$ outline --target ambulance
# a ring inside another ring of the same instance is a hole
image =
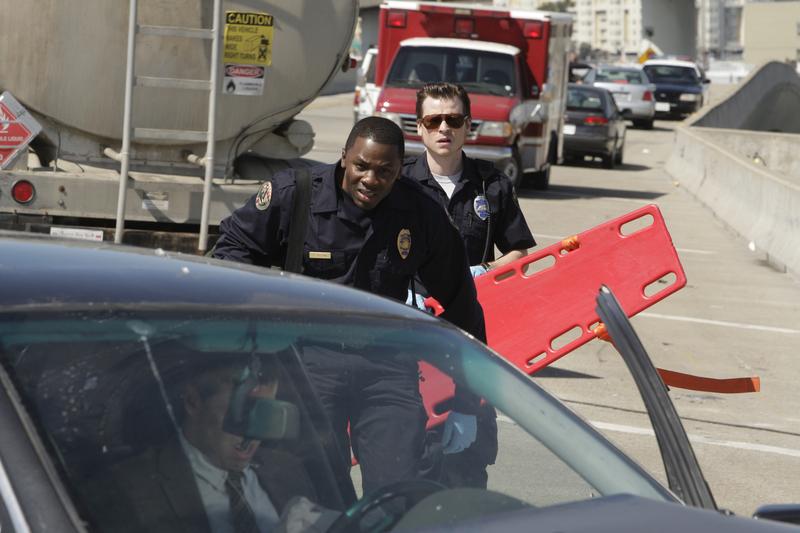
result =
[[[487,5],[427,2],[386,1],[380,7],[376,83],[381,89],[376,105],[375,114],[391,119],[404,130],[407,154],[421,154],[425,149],[417,133],[415,107],[417,90],[429,82],[446,81],[462,85],[471,97],[471,126],[464,149],[468,156],[492,161],[519,187],[524,180],[537,189],[545,189],[549,186],[550,167],[561,161],[568,69],[568,54],[573,17],[562,13],[507,9]]]

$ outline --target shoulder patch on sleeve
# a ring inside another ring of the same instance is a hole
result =
[[[269,207],[272,197],[272,183],[269,181],[265,181],[261,186],[256,196],[255,201],[255,207],[259,210],[265,210]]]

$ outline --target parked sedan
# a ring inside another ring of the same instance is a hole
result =
[[[705,85],[710,82],[695,63],[687,61],[666,59],[649,60],[644,63],[643,69],[651,81],[656,85],[655,104],[655,114],[681,116],[690,114],[700,109],[704,102]]]
[[[418,531],[579,532],[795,532],[782,524],[733,517],[717,511],[687,440],[666,439],[664,456],[672,490],[668,490],[576,414],[501,357],[450,324],[408,306],[328,282],[194,256],[0,233],[0,527],[3,532],[154,531],[243,531],[231,524],[232,507],[257,496],[260,530],[349,532]],[[490,490],[448,488],[433,480],[415,479],[388,485],[357,500],[351,482],[334,478],[332,466],[342,459],[303,362],[306,355],[359,357],[397,367],[426,363],[502,412],[499,456],[489,475]],[[682,430],[679,420],[651,413],[657,435]],[[244,494],[228,483],[237,471],[246,479]],[[614,337],[618,322],[603,317]]]
[[[567,101],[565,121],[563,129],[564,137],[563,151],[565,157],[600,156],[604,168],[612,169],[617,163],[622,165],[626,130],[626,120],[630,113],[629,109],[621,113],[610,92],[606,89],[580,84],[568,84]]]
[[[620,110],[630,110],[629,117],[632,121],[634,126],[650,130],[653,126],[653,121],[655,113],[655,105],[654,94],[656,87],[639,66],[600,66],[588,73],[583,80],[583,83],[606,89],[612,94],[617,105]]]

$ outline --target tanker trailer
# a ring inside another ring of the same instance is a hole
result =
[[[0,33],[11,46],[0,48],[0,92],[9,91],[42,126],[29,157],[20,157],[12,168],[0,171],[0,227],[99,240],[113,240],[120,179],[126,84],[126,57],[130,16],[128,3],[103,0],[5,0],[7,17],[0,18]],[[222,0],[220,25],[228,31],[231,13],[266,13],[271,33],[260,35],[261,73],[261,93],[251,90],[241,95],[231,89],[228,76],[246,76],[255,71],[244,65],[227,65],[224,50],[219,53],[214,139],[213,178],[207,219],[211,224],[212,242],[217,223],[256,191],[261,182],[283,167],[307,164],[299,158],[314,146],[311,125],[292,118],[314,99],[341,68],[346,68],[358,13],[358,0]],[[131,93],[130,129],[146,133],[130,139],[128,180],[124,197],[125,243],[196,252],[203,194],[205,140],[145,134],[160,131],[205,132],[209,127],[209,92],[178,86],[165,88],[146,83],[147,79],[209,80],[213,52],[211,41],[142,31],[151,27],[213,28],[213,0],[138,0],[133,69],[137,82]]]

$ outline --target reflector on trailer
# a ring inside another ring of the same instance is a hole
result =
[[[35,198],[35,189],[31,182],[24,180],[19,180],[12,186],[11,193],[12,197],[17,203],[24,204],[30,203]]]

